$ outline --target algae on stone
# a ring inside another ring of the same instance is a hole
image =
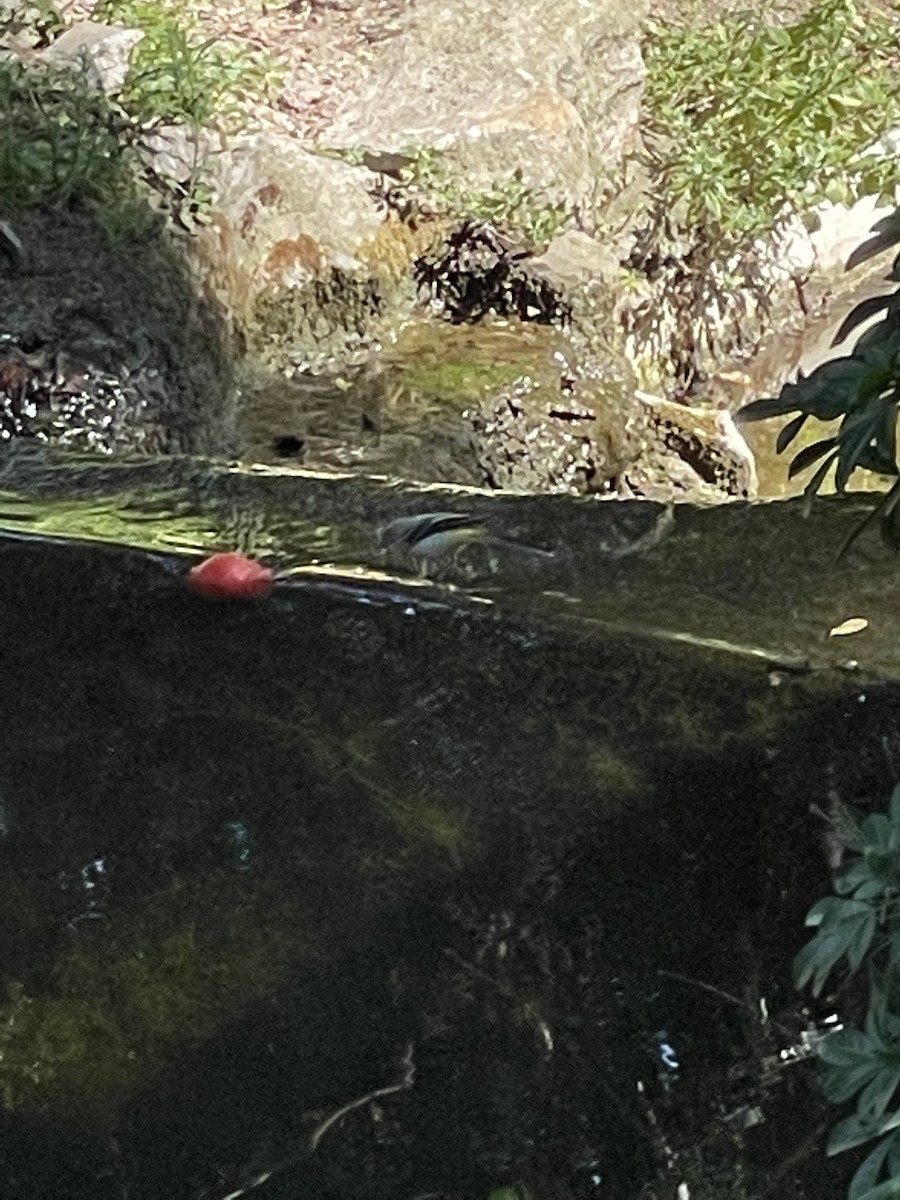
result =
[[[153,1072],[176,1047],[207,1036],[236,1011],[268,991],[297,949],[295,939],[245,917],[234,916],[226,933],[200,929],[190,920],[160,935],[144,937],[122,952],[104,946],[75,948],[58,967],[59,989],[54,993],[38,992],[16,981],[8,985],[6,1002],[0,1006],[0,1105],[8,1111],[115,1104],[140,1079]]]

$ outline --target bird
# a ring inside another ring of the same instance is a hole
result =
[[[427,559],[442,556],[455,551],[466,545],[485,540],[487,531],[484,521],[470,514],[451,512],[432,512],[394,519],[379,530],[379,541],[384,548],[400,550],[414,558]]]
[[[541,558],[556,559],[556,551],[545,550],[493,535],[482,518],[466,513],[441,511],[425,513],[395,519],[378,529],[379,542],[385,550],[398,552],[417,562],[422,575],[427,574],[429,561],[454,556],[466,546],[479,543],[494,547],[504,547]]]

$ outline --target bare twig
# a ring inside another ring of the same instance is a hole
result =
[[[661,969],[656,972],[661,977],[669,978],[706,992],[747,1011],[762,1023],[768,1023],[787,1037],[794,1038],[795,1034],[785,1026],[767,1017],[763,1019],[762,1013],[752,1004],[712,984],[685,975],[679,972]]]
[[[378,1088],[346,1104],[333,1113],[315,1129],[310,1136],[308,1146],[310,1152],[315,1151],[322,1137],[331,1126],[352,1110],[381,1097],[409,1088],[414,1083],[415,1067],[412,1058],[414,1044],[410,1041],[401,1060],[404,1072],[399,1082]]]
[[[314,1152],[325,1133],[339,1120],[353,1110],[374,1100],[407,1089],[413,1085],[415,1073],[415,1065],[413,1061],[414,1044],[409,1042],[400,1061],[404,1072],[398,1082],[377,1088],[343,1105],[329,1116],[315,1128],[300,1151],[257,1175],[243,1186],[223,1196],[219,1200],[235,1200],[250,1193],[273,1177],[298,1164]]]

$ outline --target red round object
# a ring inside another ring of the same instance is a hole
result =
[[[217,553],[191,568],[187,577],[187,587],[193,593],[208,599],[228,599],[245,600],[262,598],[269,594],[275,581],[275,572],[270,568],[238,552]]]

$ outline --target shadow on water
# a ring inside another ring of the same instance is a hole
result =
[[[638,637],[611,640],[578,628],[386,582],[282,588],[264,605],[202,603],[181,587],[179,561],[107,545],[7,536],[0,539],[0,960],[7,995],[0,1011],[1,1194],[11,1200],[216,1200],[245,1194],[270,1200],[512,1200],[662,1200],[690,1177],[690,1196],[838,1197],[844,1184],[818,1152],[825,1117],[808,1069],[778,1067],[778,1050],[797,1038],[805,1020],[788,979],[806,908],[828,885],[807,807],[832,784],[880,802],[890,783],[880,742],[898,723],[891,690],[819,695],[798,676],[774,690],[767,674],[674,644],[651,654]],[[842,742],[855,746],[852,764],[831,751]]]

